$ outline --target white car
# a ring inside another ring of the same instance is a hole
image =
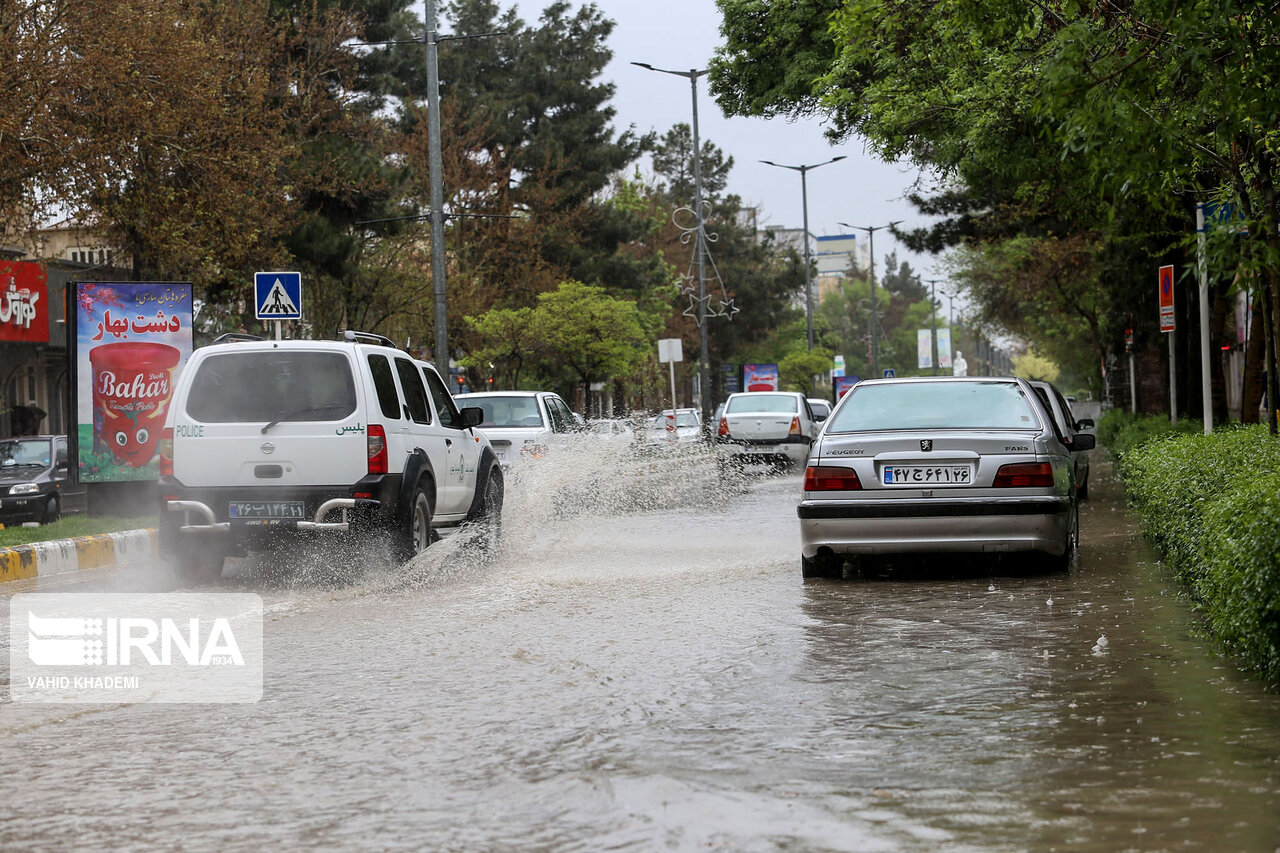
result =
[[[819,429],[805,395],[800,393],[775,391],[736,392],[727,398],[717,429],[717,454],[722,467],[766,466],[774,469],[793,470],[804,466]]]
[[[544,391],[501,391],[457,394],[454,399],[463,405],[478,407],[483,412],[479,425],[487,435],[502,466],[507,467],[521,458],[540,458],[548,451],[556,438],[582,431],[583,427],[563,399],[557,393]]]
[[[825,421],[830,414],[833,408],[831,403],[825,399],[821,398],[807,398],[810,407],[815,419],[819,423]]]
[[[674,410],[665,410],[650,420],[649,427],[652,437],[660,443],[664,441],[670,444],[696,444],[702,440],[702,424],[700,411],[694,408],[678,408]]]
[[[484,545],[496,545],[503,499],[503,476],[489,440],[478,429],[480,409],[458,409],[433,365],[411,358],[384,337],[348,331],[340,341],[266,340],[246,335],[228,335],[194,352],[178,379],[160,446],[161,550],[191,580],[209,580],[220,574],[225,556],[278,547],[282,538],[303,535],[355,537],[381,543],[398,561],[412,558],[439,536],[469,521],[485,525]]]

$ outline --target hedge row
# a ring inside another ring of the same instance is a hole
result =
[[[1224,429],[1205,436],[1198,420],[1171,429],[1167,418],[1141,417],[1109,412],[1098,425],[1099,439],[1116,453],[1120,475],[1146,535],[1203,607],[1211,633],[1244,665],[1270,679],[1280,679],[1280,440],[1271,436],[1265,425]]]

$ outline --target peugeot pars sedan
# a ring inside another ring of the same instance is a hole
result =
[[[1078,544],[1078,509],[1072,451],[1092,448],[1094,436],[1077,433],[1075,448],[1064,446],[1041,399],[1026,381],[1015,378],[967,377],[922,377],[863,381],[845,395],[825,423],[807,463],[798,514],[801,526],[802,577],[841,577],[845,561],[873,555],[963,552],[1019,552],[1043,555],[1053,568],[1068,568]]]

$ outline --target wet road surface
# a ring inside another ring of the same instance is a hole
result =
[[[945,563],[923,577],[801,582],[796,511],[799,477],[774,478],[725,491],[705,460],[649,469],[612,475],[608,458],[596,461],[594,487],[583,493],[581,469],[525,476],[511,486],[504,553],[485,565],[461,537],[439,543],[408,568],[351,568],[346,561],[305,562],[283,581],[245,560],[212,590],[261,593],[267,608],[265,698],[255,705],[0,706],[0,754],[6,779],[0,805],[0,850],[136,849],[597,850],[1275,850],[1280,848],[1280,699],[1238,673],[1198,635],[1191,609],[1139,539],[1108,466],[1095,459],[1091,500],[1083,506],[1081,563],[1066,575],[949,574]],[[75,591],[172,587],[161,566],[155,571],[90,578]]]

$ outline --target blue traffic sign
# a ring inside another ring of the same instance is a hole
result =
[[[883,378],[895,378],[896,374],[895,369],[891,368],[884,368],[883,371]]]
[[[301,320],[301,272],[274,271],[274,272],[255,272],[255,296],[256,318],[266,320]]]

